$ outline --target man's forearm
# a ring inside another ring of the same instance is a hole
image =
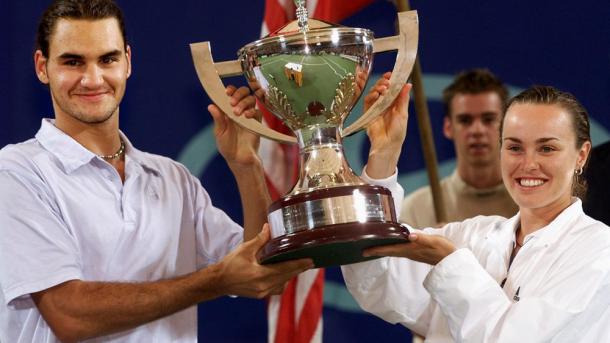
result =
[[[41,292],[31,295],[44,318],[61,342],[71,342],[110,334],[130,329],[180,311],[196,304],[223,295],[216,287],[219,272],[215,265],[179,278],[154,282],[132,283],[89,282],[77,280],[69,281]]]
[[[261,163],[256,163],[247,167],[231,167],[237,183],[240,195],[243,210],[244,222],[244,241],[249,240],[257,235],[260,231],[264,223],[267,223],[267,211],[271,201],[265,181],[264,174],[264,170]]]

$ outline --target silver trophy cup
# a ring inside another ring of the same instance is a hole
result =
[[[342,138],[363,129],[391,104],[408,78],[416,57],[418,30],[418,20],[416,11],[398,13],[399,31],[397,36],[375,39],[372,32],[365,29],[344,27],[304,17],[302,11],[298,19],[266,37],[246,45],[238,51],[238,60],[214,63],[209,42],[191,44],[191,49],[198,76],[205,90],[213,101],[239,125],[264,137],[299,146],[300,168],[298,181],[290,192],[272,204],[267,212],[273,239],[258,253],[261,264],[305,257],[312,258],[317,267],[345,264],[366,260],[360,252],[370,246],[405,242],[408,231],[396,221],[396,211],[390,191],[382,187],[369,185],[354,173],[343,156]],[[257,98],[293,132],[293,137],[272,130],[253,119],[234,116],[221,77],[231,76],[243,74]],[[344,129],[345,119],[362,93],[370,74],[374,53],[398,49],[397,56],[388,91],[351,125]]]

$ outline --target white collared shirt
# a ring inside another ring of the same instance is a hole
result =
[[[58,342],[28,295],[70,280],[134,282],[153,281],[184,275],[220,260],[242,241],[243,230],[223,212],[213,206],[208,195],[199,182],[184,166],[167,158],[139,151],[121,134],[126,146],[124,184],[114,168],[55,127],[52,120],[44,120],[35,138],[16,145],[9,145],[0,151],[0,342]],[[196,306],[186,310],[125,332],[92,340],[98,342],[197,342]]]
[[[580,200],[574,199],[573,203],[547,226],[527,236],[522,247],[508,270],[519,214],[509,220],[498,216],[481,216],[448,225],[441,229],[425,229],[424,233],[441,235],[450,239],[459,248],[434,267],[402,258],[385,258],[342,267],[347,287],[362,308],[392,323],[400,323],[425,337],[428,342],[610,342],[610,228],[584,214]],[[499,286],[506,277],[504,287]]]

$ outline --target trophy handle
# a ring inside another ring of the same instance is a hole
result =
[[[415,62],[417,53],[418,35],[418,20],[417,11],[413,11],[398,12],[398,20],[399,34],[395,36],[380,38],[373,41],[375,53],[392,50],[398,50],[397,57],[390,79],[390,86],[385,95],[380,96],[377,100],[364,114],[348,127],[343,130],[342,136],[345,137],[355,133],[365,127],[378,117],[382,112],[386,110],[395,99],[406,82],[409,76]]]
[[[254,133],[279,142],[291,144],[296,144],[296,138],[292,136],[286,135],[271,129],[258,121],[257,120],[234,115],[230,102],[230,97],[225,93],[226,88],[220,78],[222,76],[226,77],[239,75],[243,73],[241,66],[238,60],[214,63],[209,42],[190,43],[191,52],[198,77],[203,87],[212,101],[232,120],[242,127]]]

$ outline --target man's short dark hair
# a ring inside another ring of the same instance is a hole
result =
[[[474,95],[482,93],[491,92],[497,93],[500,98],[502,106],[501,110],[504,111],[508,98],[508,90],[501,80],[487,69],[478,68],[460,72],[449,86],[445,88],[442,95],[442,99],[446,116],[450,116],[450,105],[453,98],[458,94],[465,94]]]
[[[44,12],[39,22],[36,40],[36,49],[41,51],[44,57],[49,57],[49,39],[59,19],[73,19],[96,20],[110,18],[115,18],[118,22],[120,30],[122,34],[125,50],[127,46],[126,32],[124,22],[124,17],[122,11],[116,3],[112,0],[54,0],[51,4]]]

